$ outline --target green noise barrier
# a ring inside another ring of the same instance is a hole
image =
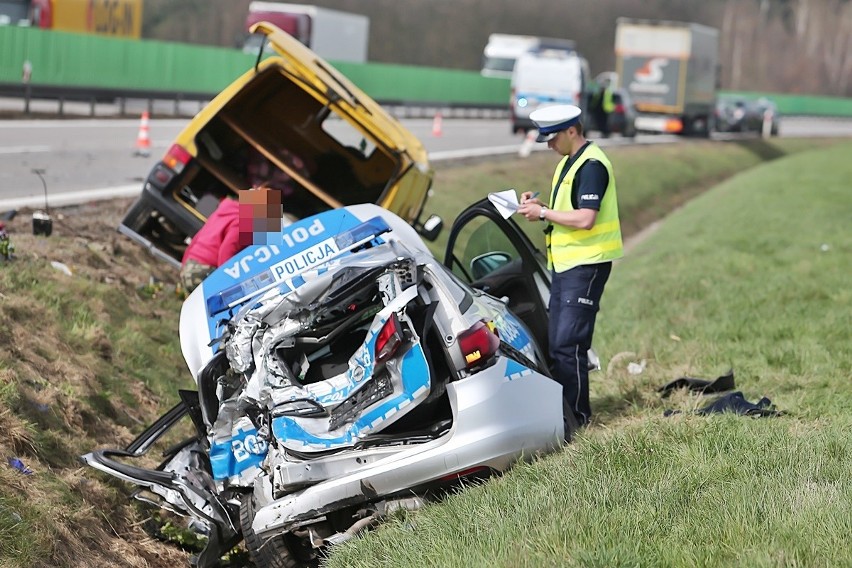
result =
[[[162,91],[166,99],[179,92],[216,94],[253,65],[256,58],[239,50],[148,40],[139,40],[62,32],[14,26],[0,26],[0,84],[13,85],[21,83],[25,60],[31,62],[31,84],[82,88]],[[376,63],[330,62],[369,95],[380,102],[443,104],[474,107],[508,107],[510,92],[509,80],[481,76],[478,72]],[[775,101],[781,114],[837,116],[852,116],[852,99],[833,97],[759,93],[736,93],[727,91],[719,94],[753,99],[765,96]]]

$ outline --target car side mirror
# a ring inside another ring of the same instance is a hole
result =
[[[494,251],[480,255],[471,260],[470,265],[471,276],[473,280],[477,280],[489,275],[496,270],[508,264],[512,261],[511,255],[505,252],[499,251]]]
[[[419,234],[429,241],[434,241],[440,233],[443,227],[443,221],[441,217],[433,214],[421,225],[414,226]]]

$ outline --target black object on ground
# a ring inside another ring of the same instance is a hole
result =
[[[703,416],[728,412],[740,415],[758,417],[769,417],[780,416],[785,413],[776,409],[769,398],[763,397],[757,403],[748,402],[741,391],[736,391],[722,395],[709,404],[700,409],[696,410],[694,414]],[[682,413],[677,410],[668,409],[663,413],[666,417]]]
[[[668,397],[675,389],[684,388],[705,394],[718,393],[733,390],[735,386],[733,369],[712,381],[689,377],[681,377],[670,382],[658,389],[662,398]]]
[[[756,403],[749,402],[740,391],[737,391],[721,396],[711,403],[697,411],[696,414],[701,415],[716,413],[732,412],[738,414],[748,416],[779,416],[783,414],[781,411],[776,410],[770,399],[763,397]]]

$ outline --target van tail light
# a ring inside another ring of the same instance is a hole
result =
[[[464,357],[467,369],[471,369],[482,365],[492,359],[498,350],[500,343],[496,330],[490,322],[479,321],[470,328],[458,335],[458,339],[460,348]]]
[[[179,145],[173,144],[166,153],[162,161],[165,165],[177,173],[181,173],[185,166],[191,161],[192,157],[190,153],[186,149]]]
[[[403,338],[398,317],[396,313],[392,313],[390,317],[378,334],[375,347],[375,359],[376,363],[382,363],[388,360],[395,354],[402,343]]]

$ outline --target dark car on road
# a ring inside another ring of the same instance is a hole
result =
[[[716,130],[720,132],[742,132],[746,130],[746,122],[747,104],[745,99],[720,97],[717,100],[715,108],[715,116]]]
[[[775,102],[765,97],[762,97],[756,100],[751,101],[747,104],[746,117],[746,130],[762,133],[768,127],[770,136],[777,136],[779,132],[780,122],[780,117]]]
[[[764,121],[767,121],[770,135],[775,136],[779,133],[780,119],[776,104],[771,100],[764,97],[751,101],[742,98],[720,97],[717,101],[715,109],[715,116],[716,130],[720,132],[753,132],[762,133],[764,128]]]

